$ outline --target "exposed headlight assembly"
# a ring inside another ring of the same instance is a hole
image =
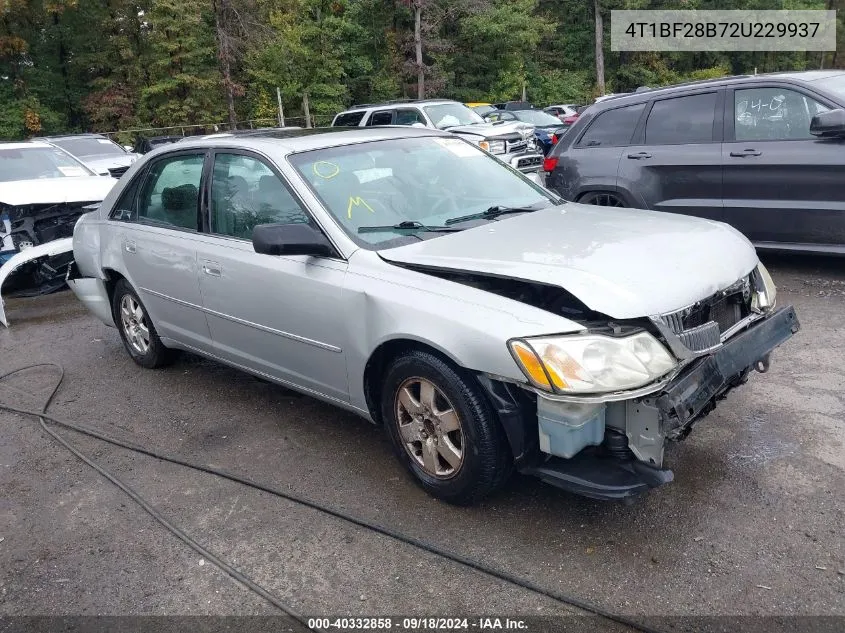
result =
[[[643,386],[663,376],[676,367],[677,362],[663,346],[648,332],[641,332],[623,338],[600,335],[571,335],[516,339],[509,340],[508,345],[515,360],[525,375],[534,386],[547,391],[568,394],[588,394],[612,392]]]
[[[772,278],[766,268],[762,263],[759,262],[753,276],[755,284],[755,291],[752,297],[752,301],[751,308],[756,312],[767,312],[776,306],[776,300],[777,290]]]
[[[492,141],[484,140],[479,142],[479,146],[483,149],[493,154],[504,154],[506,151],[506,145],[505,141]]]

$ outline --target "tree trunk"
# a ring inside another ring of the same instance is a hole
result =
[[[418,99],[425,99],[425,83],[422,49],[421,20],[421,15],[422,9],[420,1],[416,0],[414,4],[415,25],[414,32],[414,39],[416,60],[417,76],[417,95]]]
[[[595,28],[595,49],[596,81],[600,95],[605,95],[605,77],[604,66],[603,43],[603,22],[601,14],[600,0],[594,0]]]
[[[311,121],[310,110],[308,92],[306,91],[303,95],[303,108],[305,119],[305,128],[312,128]]]
[[[237,130],[237,120],[234,103],[234,87],[231,70],[231,64],[233,52],[225,24],[225,3],[229,0],[218,0],[214,3],[215,25],[215,30],[218,47],[218,57],[220,61],[226,98],[229,123],[231,130]]]

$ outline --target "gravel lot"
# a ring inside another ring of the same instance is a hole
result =
[[[59,361],[67,373],[52,412],[123,438],[230,470],[350,512],[620,613],[631,615],[845,615],[845,260],[787,256],[765,257],[779,287],[779,303],[794,303],[804,329],[776,353],[770,372],[731,394],[683,443],[672,447],[667,457],[676,481],[628,506],[591,501],[565,493],[530,478],[515,476],[503,492],[476,508],[454,508],[427,497],[400,469],[381,430],[345,412],[222,366],[188,356],[167,370],[147,371],[132,364],[115,331],[96,320],[69,293],[7,302],[11,329],[0,329],[0,373],[36,361]],[[273,614],[277,611],[176,540],[108,482],[53,442],[32,419],[0,412],[0,616],[43,614]],[[63,431],[66,437],[132,486],[193,537],[305,614],[529,615],[573,612],[560,604],[306,508],[227,482]],[[47,369],[0,382],[0,401],[38,405],[55,378]]]

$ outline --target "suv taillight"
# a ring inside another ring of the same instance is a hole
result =
[[[558,157],[545,157],[543,164],[543,170],[547,172],[552,172],[556,168],[558,161]]]

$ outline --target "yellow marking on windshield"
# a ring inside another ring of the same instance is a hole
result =
[[[352,210],[353,206],[363,206],[367,208],[371,213],[375,213],[374,209],[362,198],[359,196],[350,196],[347,211],[348,215],[348,219],[352,219]]]
[[[328,161],[318,161],[313,164],[312,169],[315,175],[324,179],[330,179],[338,175],[340,171],[340,169],[338,165]]]

